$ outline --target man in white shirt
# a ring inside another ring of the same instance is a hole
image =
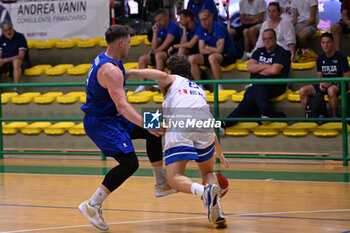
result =
[[[295,32],[299,47],[301,48],[303,53],[304,53],[308,46],[307,40],[317,31],[317,26],[319,22],[318,0],[293,0],[292,2],[293,14],[293,18],[292,22],[295,27]]]

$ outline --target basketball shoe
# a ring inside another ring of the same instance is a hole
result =
[[[226,228],[227,226],[226,219],[221,209],[219,212],[219,215],[214,224],[214,228]]]
[[[217,220],[220,214],[221,208],[220,210],[220,205],[219,201],[220,193],[221,188],[217,185],[213,184],[209,184],[211,185],[206,186],[204,190],[203,196],[204,205],[206,209],[207,213],[208,220],[213,223],[215,223]]]
[[[175,193],[176,193],[179,191],[174,189],[167,183],[165,183],[165,184],[161,186],[157,185],[156,184],[154,189],[155,193],[155,197],[161,197]]]
[[[100,230],[104,231],[108,231],[109,229],[108,225],[107,224],[104,220],[102,216],[102,210],[100,205],[92,206],[90,205],[88,200],[81,203],[78,208],[82,215],[88,219],[88,220],[92,225]]]

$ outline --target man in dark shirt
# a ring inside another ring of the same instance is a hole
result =
[[[272,29],[266,29],[263,33],[262,38],[264,45],[264,47],[257,49],[253,54],[247,65],[248,70],[251,74],[251,78],[255,79],[270,78],[287,78],[288,76],[290,65],[290,58],[287,53],[283,48],[276,44],[276,32]],[[234,111],[228,116],[229,118],[246,117],[269,117],[271,114],[271,109],[268,100],[284,93],[286,89],[286,84],[254,84],[248,88],[245,93],[242,101]],[[231,121],[227,121],[222,123],[224,128],[234,125],[237,122]]]
[[[330,33],[324,33],[321,37],[321,46],[324,52],[324,53],[319,56],[317,60],[317,78],[326,77],[350,77],[350,70],[347,58],[344,54],[340,52],[335,49],[333,35]],[[308,85],[301,88],[299,92],[301,104],[304,109],[306,108],[306,104],[308,96],[313,96],[317,94],[317,93],[328,94],[329,99],[329,103],[332,110],[332,116],[335,117],[337,116],[338,106],[338,100],[337,96],[340,92],[340,82],[333,82],[331,83],[319,83],[312,85]]]
[[[27,42],[23,34],[19,33],[14,30],[11,21],[5,20],[0,26],[2,31],[2,35],[0,37],[0,69],[1,73],[5,73],[10,72],[10,75],[13,76],[14,83],[19,83],[21,78],[24,64],[29,66],[29,59]]]

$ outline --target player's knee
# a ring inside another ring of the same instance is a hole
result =
[[[341,27],[337,22],[335,25],[334,23],[331,27],[331,33],[334,34],[340,34],[342,32]]]

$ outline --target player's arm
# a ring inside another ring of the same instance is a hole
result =
[[[123,76],[122,72],[119,68],[114,65],[110,63],[104,63],[98,71],[97,76],[99,84],[103,87],[107,89],[119,112],[130,121],[139,126],[142,127],[142,118],[140,114],[128,103],[126,98],[125,93],[123,86]]]
[[[215,136],[215,157],[219,158],[220,160],[226,168],[229,167],[229,164],[227,159],[225,158],[218,140],[217,136]]]
[[[17,55],[10,57],[5,58],[1,58],[1,63],[2,63],[1,65],[8,62],[11,62],[16,59],[24,60],[25,54],[25,50],[19,50],[19,53]],[[0,56],[1,57],[2,55],[2,50]]]
[[[198,35],[195,35],[190,41],[179,44],[174,45],[173,47],[178,48],[182,47],[188,49],[190,49],[194,47],[197,42],[198,44],[199,37],[198,39]]]
[[[155,53],[160,52],[169,48],[170,44],[174,41],[175,37],[175,36],[169,33],[165,39],[163,43],[154,50],[152,51]]]
[[[273,63],[275,64],[266,64],[266,65],[262,71],[258,73],[265,76],[275,76],[280,74],[284,66],[283,65],[278,63]]]
[[[152,80],[158,81],[160,87],[166,87],[170,85],[173,81],[172,76],[162,71],[161,71],[154,69],[132,69],[127,72],[127,75],[136,76],[140,78],[140,77]]]
[[[247,71],[250,73],[260,73],[264,68],[265,70],[266,64],[258,64],[257,60],[256,60],[252,58],[251,58],[248,63],[247,66]]]

